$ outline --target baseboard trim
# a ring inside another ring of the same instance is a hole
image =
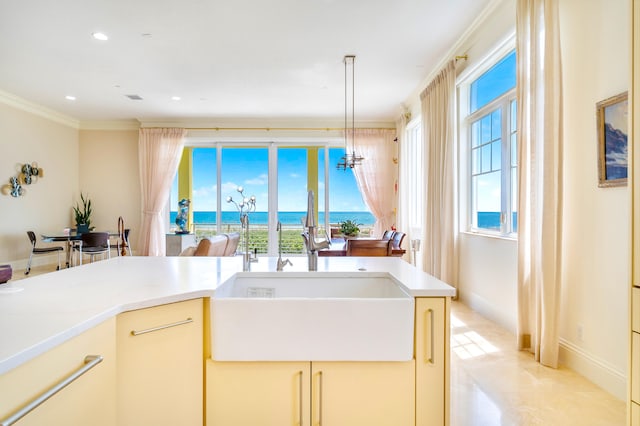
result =
[[[617,398],[622,400],[626,400],[627,388],[627,378],[624,372],[619,370],[607,362],[589,353],[566,339],[559,338],[559,363],[580,374]]]

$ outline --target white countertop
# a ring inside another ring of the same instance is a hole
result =
[[[221,258],[207,257],[121,257],[54,272],[0,285],[0,375],[5,372],[45,352],[67,340],[122,312],[190,299],[213,296],[217,287],[242,269],[242,259],[238,256]],[[455,296],[455,289],[398,258],[388,257],[319,257],[317,271],[354,273],[363,272],[387,272],[400,281],[413,297]],[[263,257],[251,265],[251,272],[275,272],[277,257]],[[307,257],[288,257],[294,265],[287,265],[282,273],[307,271]]]

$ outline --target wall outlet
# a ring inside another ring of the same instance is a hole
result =
[[[584,340],[584,333],[583,326],[582,324],[578,324],[576,328],[576,335],[577,339],[579,342],[583,342]]]

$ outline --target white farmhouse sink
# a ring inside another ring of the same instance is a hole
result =
[[[353,274],[318,272],[290,273],[247,273],[237,274],[217,289],[211,303],[212,359],[222,361],[403,361],[413,359],[414,300],[390,275],[382,273],[361,273]]]

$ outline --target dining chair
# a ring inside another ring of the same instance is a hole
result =
[[[61,246],[36,247],[36,243],[37,241],[35,233],[32,231],[27,231],[28,236],[31,244],[31,251],[30,255],[25,272],[25,275],[28,275],[30,271],[32,260],[34,255],[47,254],[57,252],[58,256],[58,263],[56,271],[60,269],[60,252],[65,249]]]
[[[401,248],[402,243],[406,235],[405,233],[401,232],[396,232],[392,238],[392,244],[394,247]]]
[[[347,256],[391,256],[392,254],[391,241],[389,240],[352,239],[348,239],[346,253]]]
[[[393,230],[385,230],[382,237],[383,240],[391,240],[395,234],[397,232]]]
[[[98,254],[102,255],[103,260],[106,253],[107,258],[110,258],[110,250],[111,250],[108,232],[89,232],[82,234],[81,239],[74,247],[74,251],[78,252],[79,261],[79,265],[82,265],[83,259],[83,255],[90,255],[90,261],[91,263]]]

